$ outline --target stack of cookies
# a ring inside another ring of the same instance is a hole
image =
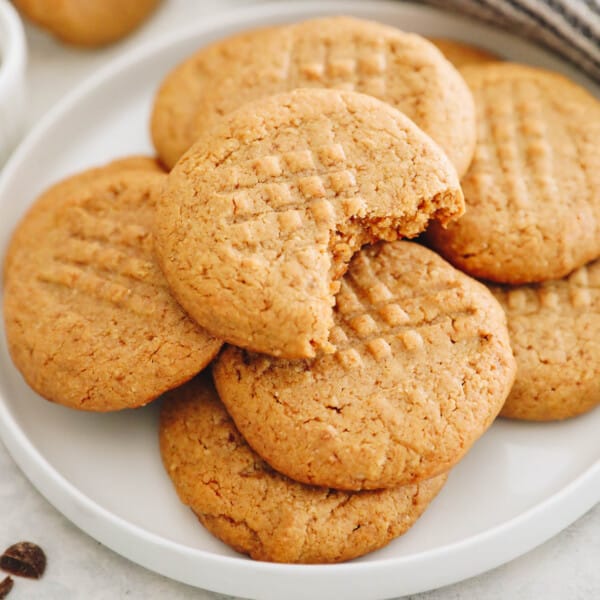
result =
[[[535,420],[566,418],[593,408],[600,400],[596,371],[600,356],[595,327],[600,306],[600,263],[585,264],[600,257],[599,103],[587,92],[554,73],[497,61],[488,53],[449,41],[437,41],[461,72],[428,40],[380,24],[339,17],[247,32],[203,48],[168,75],[156,96],[151,131],[160,161],[135,156],[77,175],[54,186],[39,198],[15,232],[5,263],[4,313],[11,356],[30,386],[47,399],[77,409],[104,411],[142,406],[165,393],[159,429],[163,462],[180,496],[210,531],[235,549],[259,560],[311,563],[344,561],[379,548],[409,529],[442,487],[448,474],[500,414]],[[405,241],[425,232],[418,243]]]

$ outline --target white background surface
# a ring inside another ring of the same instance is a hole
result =
[[[49,561],[48,574],[39,582],[17,581],[9,600],[29,599],[62,600],[84,598],[96,599],[135,598],[211,599],[223,597],[200,591],[166,580],[128,562],[80,532],[53,509],[22,476],[4,449],[0,448],[0,546],[6,546],[21,539],[37,541],[47,550]],[[448,588],[413,597],[420,600],[477,598],[490,599],[534,599],[539,598],[585,600],[600,597],[600,506],[597,507],[560,535],[531,553],[487,574]],[[78,51],[61,46],[39,32],[28,27],[30,56],[28,104],[26,108],[29,126],[33,126],[42,114],[88,74],[134,45],[151,40],[153,36],[200,19],[205,15],[250,2],[242,0],[199,1],[193,0],[167,0],[152,20],[142,29],[120,44],[101,51]]]

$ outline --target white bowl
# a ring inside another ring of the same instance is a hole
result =
[[[17,13],[8,0],[0,0],[0,166],[4,162],[20,137],[24,121],[24,115],[26,51],[25,35],[21,21]]]

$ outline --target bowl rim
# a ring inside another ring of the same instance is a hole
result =
[[[15,82],[24,74],[26,59],[26,46],[24,29],[20,18],[15,8],[6,0],[0,0],[0,30],[3,34],[0,39],[0,49],[1,53],[0,68],[0,92],[15,85]]]

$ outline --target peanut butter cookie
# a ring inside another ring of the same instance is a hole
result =
[[[600,403],[600,378],[598,374],[600,363],[600,261],[596,261],[575,271],[565,279],[515,287],[491,286],[492,291],[506,312],[511,341],[518,367],[514,386],[501,412],[502,416],[523,420],[544,421],[564,419],[589,411]]]
[[[169,175],[157,212],[156,249],[159,262],[176,298],[196,321],[216,336],[248,349],[290,358],[313,357],[317,349],[332,350],[328,337],[333,321],[334,295],[352,254],[366,243],[417,235],[432,217],[445,222],[461,214],[463,199],[456,172],[442,151],[404,115],[377,99],[350,91],[305,89],[250,103],[225,117],[219,125],[199,139]]]
[[[441,146],[461,176],[469,166],[475,146],[475,115],[472,97],[462,77],[434,46],[422,37],[374,22],[347,17],[324,17],[285,27],[272,28],[251,36],[251,41],[233,39],[227,56],[224,49],[229,42],[200,51],[169,76],[157,98],[154,111],[153,136],[159,154],[168,166],[172,166],[174,158],[184,152],[202,132],[211,127],[217,119],[249,101],[299,88],[334,88],[370,94],[402,111]],[[218,52],[217,69],[195,71],[194,66],[206,64]],[[179,152],[174,152],[172,137],[181,142]],[[200,85],[201,93],[185,94],[192,86],[196,91]],[[177,88],[182,92],[176,95],[171,92]],[[188,119],[192,111],[195,119]]]
[[[327,563],[345,561],[382,547],[411,527],[443,486],[446,474],[424,482],[390,490],[353,493],[303,485],[275,472],[256,455],[246,443],[227,414],[208,378],[201,377],[168,394],[162,407],[160,427],[160,444],[164,465],[183,503],[190,506],[207,529],[237,551],[245,553],[257,560],[294,563]]]
[[[114,42],[128,34],[142,23],[158,5],[161,0],[12,0],[20,12],[34,23],[48,31],[64,42],[80,46],[98,46]]]
[[[250,446],[274,468],[297,481],[348,490],[373,489],[409,484],[444,472],[458,462],[495,419],[509,392],[516,372],[503,312],[491,293],[481,284],[456,270],[431,251],[415,243],[400,241],[367,247],[354,257],[338,294],[332,338],[338,353],[301,361],[285,361],[227,346],[213,366],[213,375],[221,399]]]
[[[96,411],[106,411],[140,406],[189,379],[206,366],[222,345],[197,326],[183,311],[171,296],[161,272],[153,257],[151,232],[157,195],[166,177],[135,159],[124,164],[85,172],[54,186],[39,198],[23,219],[12,238],[5,263],[4,316],[9,348],[13,361],[31,387],[47,399],[74,408]]]
[[[537,68],[509,63],[492,63],[465,67],[462,71],[474,94],[478,113],[479,134],[475,156],[469,171],[461,181],[467,206],[465,217],[444,229],[433,224],[429,234],[430,243],[451,262],[471,275],[496,282],[516,284],[558,279],[600,255],[600,103],[588,92],[563,76]]]
[[[213,82],[230,69],[232,64],[242,61],[248,62],[256,59],[257,43],[270,30],[261,28],[234,35],[201,49],[173,70],[164,80],[155,98],[151,119],[151,132],[154,145],[164,163],[170,170],[201,133],[196,125],[197,107]]]

